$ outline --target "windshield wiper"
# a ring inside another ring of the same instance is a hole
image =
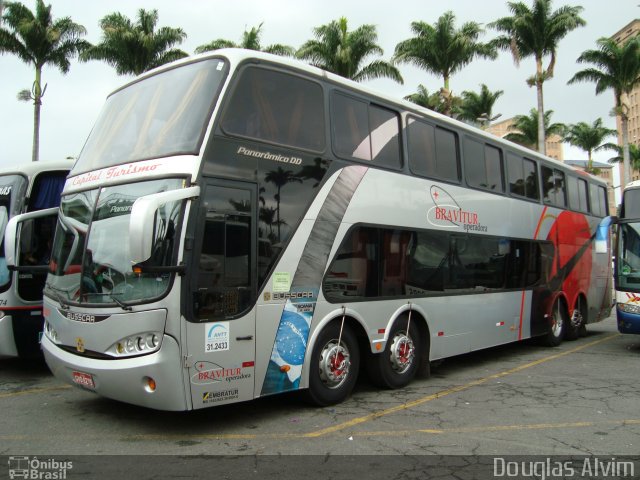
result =
[[[47,283],[45,286],[52,291],[51,292],[58,301],[63,309],[67,310],[70,308],[69,303],[65,302],[65,301],[62,296],[59,292],[61,292],[68,294],[65,290],[59,289]]]
[[[127,311],[132,311],[132,307],[129,305],[123,302],[117,298],[115,296],[119,294],[105,293],[100,293],[94,292],[92,293],[88,293],[84,295],[86,296],[90,295],[95,296],[108,296],[115,303],[124,310]]]

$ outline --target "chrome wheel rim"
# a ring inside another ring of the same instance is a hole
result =
[[[392,369],[399,374],[405,373],[411,366],[415,357],[415,346],[413,340],[402,331],[396,333],[391,342],[390,349],[390,361]]]
[[[333,389],[338,388],[344,384],[348,377],[351,364],[349,351],[342,345],[338,345],[337,340],[330,340],[323,348],[320,354],[319,361],[319,370],[321,381],[329,388]]]

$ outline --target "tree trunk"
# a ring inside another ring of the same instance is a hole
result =
[[[543,86],[543,81],[542,58],[536,58],[536,74],[535,83],[537,95],[538,126],[538,151],[545,156],[546,152],[544,117]]]
[[[32,161],[35,162],[39,160],[39,139],[40,121],[41,99],[42,95],[41,82],[41,67],[36,66],[36,78],[33,89],[34,105],[34,121],[32,155]]]
[[[625,112],[622,112],[621,117],[622,143],[623,141],[623,183],[622,187],[624,188],[631,180],[630,158],[629,145],[628,122],[628,118]]]

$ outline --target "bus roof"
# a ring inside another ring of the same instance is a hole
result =
[[[25,175],[30,178],[39,173],[46,171],[71,170],[71,169],[75,162],[74,160],[65,160],[63,161],[46,161],[30,162],[7,167],[0,169],[0,176],[15,174]]]
[[[406,111],[417,113],[424,116],[433,118],[443,123],[493,142],[503,143],[512,150],[516,150],[524,156],[537,159],[551,165],[574,173],[578,170],[557,160],[465,123],[403,99],[382,92],[346,78],[326,71],[299,60],[258,51],[236,48],[225,48],[187,57],[161,66],[144,73],[113,91],[110,95],[128,86],[153,75],[179,66],[206,59],[225,57],[233,67],[237,66],[246,61],[262,62],[286,67],[306,74],[374,97],[396,106]],[[592,180],[606,184],[603,179],[585,172]]]

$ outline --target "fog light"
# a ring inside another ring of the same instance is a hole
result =
[[[143,381],[144,387],[147,392],[151,393],[155,392],[156,388],[156,383],[154,379],[150,377],[144,377]]]

